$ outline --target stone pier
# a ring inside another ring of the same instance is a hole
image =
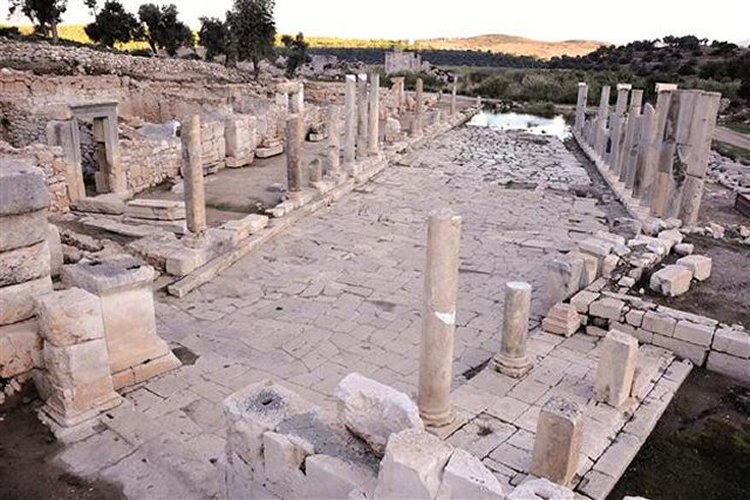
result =
[[[326,174],[338,179],[341,173],[340,157],[341,147],[340,148],[341,134],[339,124],[339,107],[336,105],[328,105],[326,118],[328,137],[326,156]]]
[[[420,414],[426,426],[442,427],[451,423],[454,417],[450,396],[452,373],[458,280],[459,250],[461,229],[461,217],[447,209],[434,211],[430,216],[428,227],[422,322],[422,333],[420,347],[418,402]]]
[[[501,351],[493,359],[493,365],[496,370],[511,377],[520,378],[531,370],[533,364],[526,352],[526,344],[531,302],[531,287],[528,283],[520,282],[507,282],[505,288],[503,327],[501,342]]]
[[[395,103],[399,114],[402,112],[405,105],[405,77],[391,77],[392,86],[391,87],[391,91],[395,98]]]
[[[185,128],[182,133],[183,149],[183,161],[184,193],[186,211],[187,227],[189,231],[195,234],[201,234],[207,230],[202,157],[201,128],[200,115],[192,115],[184,120]]]
[[[594,147],[596,154],[600,159],[605,160],[606,152],[608,133],[608,128],[607,126],[610,108],[609,109],[610,93],[610,86],[603,86],[601,92],[600,101],[595,126],[595,138]]]
[[[619,176],[619,180],[625,183],[627,188],[632,189],[635,175],[635,169],[638,153],[638,144],[640,129],[642,123],[641,114],[643,90],[635,89],[631,91],[629,107],[625,126],[624,141],[622,146],[621,165]]]
[[[636,367],[638,362],[638,339],[617,330],[611,330],[603,340],[600,353],[600,358],[597,368],[595,387],[595,397],[597,401],[604,402],[616,408],[621,408],[626,402],[630,396]]]
[[[577,101],[575,123],[575,130],[579,132],[583,131],[583,127],[585,120],[585,114],[587,103],[588,88],[586,82],[579,82],[578,87]]]
[[[345,107],[344,140],[343,154],[344,168],[349,172],[353,171],[355,160],[356,136],[357,119],[356,116],[356,79],[355,75],[346,75],[345,80]]]
[[[564,486],[568,486],[576,473],[583,436],[583,413],[576,403],[558,396],[553,396],[544,405],[539,414],[533,448],[531,468],[531,474],[545,478]]]
[[[303,124],[299,119],[298,115],[293,114],[289,116],[286,125],[286,143],[287,165],[287,170],[288,192],[297,192],[301,190],[302,185],[301,149],[303,137]]]
[[[617,84],[617,97],[614,116],[610,119],[610,150],[609,163],[610,169],[615,176],[620,176],[622,157],[622,150],[624,141],[626,117],[626,113],[628,104],[628,97],[632,86],[629,84]]]
[[[369,121],[368,126],[368,154],[371,156],[377,156],[379,152],[379,131],[380,109],[379,99],[380,81],[380,75],[377,73],[371,73],[369,76],[369,88],[368,103],[369,107],[368,114]]]
[[[411,135],[415,137],[422,135],[423,131],[424,98],[423,85],[423,81],[421,78],[417,78],[416,82],[415,105],[415,115],[411,130],[412,134]]]
[[[356,156],[358,160],[366,158],[368,150],[368,138],[369,140],[368,129],[369,122],[368,115],[368,83],[366,74],[359,74],[357,81],[357,133]]]

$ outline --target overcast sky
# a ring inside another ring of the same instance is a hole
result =
[[[301,32],[311,35],[357,38],[412,39],[439,37],[459,37],[493,33],[516,35],[550,41],[586,39],[617,43],[646,38],[659,38],[668,34],[680,35],[694,34],[700,37],[738,42],[750,39],[750,3],[746,0],[714,0],[697,6],[683,0],[636,0],[604,2],[600,0],[459,0],[277,0],[276,13],[277,29],[283,33]],[[178,5],[182,18],[194,27],[198,25],[198,18],[205,15],[223,17],[233,0],[173,0],[168,2],[154,1],[158,4],[173,3]],[[78,24],[91,21],[82,0],[68,0],[68,10],[63,19],[63,23]],[[134,11],[144,0],[123,0],[126,7]],[[1,19],[7,17],[8,0],[0,0]]]

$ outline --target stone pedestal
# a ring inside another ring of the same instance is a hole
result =
[[[368,127],[369,123],[368,112],[368,83],[366,74],[359,74],[357,78],[357,135],[356,158],[361,159],[367,157],[368,143]]]
[[[454,417],[450,401],[458,280],[459,249],[461,228],[461,217],[446,209],[433,212],[429,219],[426,261],[419,377],[418,404],[421,416],[426,426],[440,427],[450,424]]]
[[[357,124],[356,115],[356,77],[353,75],[346,75],[345,80],[345,112],[344,135],[344,142],[343,153],[344,167],[349,173],[353,169],[355,158],[356,136],[356,128]]]
[[[368,154],[372,156],[377,156],[379,151],[379,122],[380,114],[379,99],[380,79],[378,73],[372,73],[368,76],[370,82],[368,100],[369,107],[368,116],[369,120],[368,129]]]
[[[303,137],[303,132],[302,123],[299,119],[298,115],[289,115],[286,126],[286,143],[288,192],[296,192],[301,190],[302,184],[301,148]]]
[[[602,342],[600,349],[600,358],[597,370],[595,388],[595,397],[597,401],[604,402],[616,408],[620,407],[629,399],[638,358],[638,339],[617,330],[611,330]]]
[[[526,374],[534,365],[526,353],[526,345],[531,299],[531,287],[528,283],[520,282],[506,282],[503,327],[501,345],[501,351],[493,359],[493,366],[497,371],[512,377],[519,378]]]
[[[415,113],[414,120],[411,131],[411,135],[415,137],[421,136],[423,132],[424,108],[423,81],[421,78],[417,78],[416,82],[415,105]]]
[[[152,268],[129,256],[120,256],[101,261],[94,261],[68,266],[64,273],[64,282],[84,289],[98,296],[101,300],[105,334],[110,366],[115,388],[119,388],[138,383],[180,366],[179,362],[167,345],[156,333],[155,313],[152,286],[155,273]]]
[[[40,334],[44,341],[43,353],[44,367],[36,376],[38,390],[45,402],[40,415],[52,428],[53,432],[60,437],[66,430],[98,417],[99,413],[121,404],[121,397],[115,392],[109,366],[108,351],[104,336],[104,328],[100,298],[77,287],[63,291],[49,293],[37,298],[36,303]]]
[[[207,228],[205,204],[205,194],[203,176],[201,130],[200,115],[193,115],[184,120],[184,125],[182,136],[184,190],[187,225],[189,231],[196,234],[202,234]]]
[[[587,92],[588,94],[587,84],[583,82],[578,82],[578,88],[577,101],[575,123],[575,129],[578,133],[582,131],[585,120],[585,113],[587,102]]]
[[[543,406],[539,415],[534,443],[530,473],[547,479],[564,486],[570,485],[578,466],[578,460],[582,442],[583,426],[583,414],[577,404],[554,395]]]

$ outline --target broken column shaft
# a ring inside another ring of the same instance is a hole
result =
[[[586,82],[580,82],[578,85],[577,106],[576,108],[575,127],[575,132],[582,132],[585,120],[585,113],[587,102],[587,93],[588,91]]]
[[[417,78],[416,82],[415,103],[415,112],[414,121],[412,125],[412,136],[420,136],[423,131],[424,98],[423,87],[423,81],[421,78]]]
[[[461,217],[449,210],[445,209],[434,212],[430,215],[428,229],[422,331],[420,357],[418,400],[420,414],[426,426],[439,427],[447,425],[454,419],[450,401],[458,279],[459,250],[461,227]]]
[[[368,146],[368,93],[367,74],[359,74],[357,82],[357,134],[356,157],[358,159],[366,158]]]
[[[340,141],[339,118],[339,108],[335,105],[330,105],[327,110],[326,120],[327,124],[328,138],[326,174],[336,177],[340,174]]]
[[[531,301],[531,287],[528,283],[520,282],[506,282],[501,352],[492,359],[495,370],[512,377],[519,378],[528,372],[534,366],[526,353],[526,341]]]
[[[286,126],[286,139],[287,169],[288,191],[293,192],[300,191],[302,184],[301,150],[303,130],[302,123],[298,116],[293,114],[289,116]]]
[[[345,121],[343,157],[344,163],[344,168],[348,171],[352,170],[355,160],[356,136],[356,127],[357,123],[356,116],[356,77],[353,75],[346,75],[345,80]]]
[[[368,130],[368,154],[374,156],[378,154],[379,128],[379,118],[380,114],[379,107],[379,98],[380,76],[378,73],[370,73],[369,78],[370,82],[368,99],[369,109],[368,115],[369,119]]]
[[[183,150],[183,171],[187,229],[195,234],[201,234],[207,229],[203,172],[200,116],[196,114],[191,116],[184,120],[185,128],[182,132]]]

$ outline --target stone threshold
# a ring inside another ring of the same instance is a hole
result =
[[[301,219],[331,204],[366,183],[386,169],[388,165],[410,148],[416,147],[466,123],[479,109],[473,108],[449,118],[446,122],[435,125],[423,135],[398,144],[379,158],[373,158],[357,164],[353,176],[320,195],[301,198],[292,211],[287,211],[280,217],[273,218],[268,226],[230,248],[227,252],[215,257],[175,282],[167,286],[167,292],[171,295],[181,298],[212,279],[228,268],[240,259],[263,246],[263,245]]]

